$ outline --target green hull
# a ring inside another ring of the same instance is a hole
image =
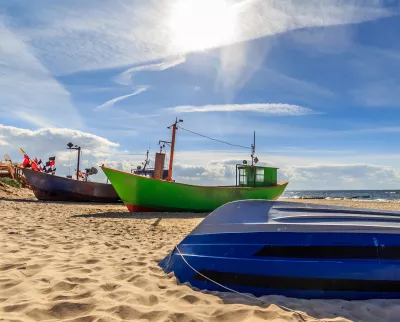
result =
[[[119,171],[111,168],[101,167],[121,199],[130,211],[157,211],[180,212],[209,212],[214,210],[224,204],[237,200],[254,199],[273,200],[278,198],[284,191],[288,183],[286,182],[272,186],[255,188],[247,187],[238,187],[234,186],[230,187],[202,186],[190,185],[153,179],[146,177]]]

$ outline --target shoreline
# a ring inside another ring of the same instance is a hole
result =
[[[303,199],[280,198],[277,200],[283,201],[303,203],[309,203],[325,205],[329,205],[346,207],[363,208],[374,209],[387,210],[400,211],[400,201],[396,200],[379,201],[375,200],[370,200],[348,199],[309,199],[311,198]]]

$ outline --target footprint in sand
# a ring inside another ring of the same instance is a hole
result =
[[[77,287],[79,285],[75,283],[70,283],[63,281],[60,282],[49,288],[42,289],[41,292],[44,294],[48,294],[54,292],[66,291],[70,291]]]
[[[67,296],[65,295],[61,295],[57,296],[52,299],[54,301],[58,301],[75,300],[84,299],[88,298],[93,297],[93,294],[89,291],[87,292],[86,292],[79,294]]]
[[[62,302],[56,304],[49,309],[40,309],[36,308],[26,313],[30,317],[34,319],[39,321],[52,319],[56,318],[57,319],[68,319],[76,317],[81,316],[88,313],[94,309],[94,305],[82,303],[66,302]]]
[[[120,284],[110,283],[105,283],[107,284],[100,285],[100,288],[104,289],[103,290],[108,292],[113,291],[122,286]]]

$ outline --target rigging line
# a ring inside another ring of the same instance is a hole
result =
[[[144,153],[140,153],[142,154],[136,153],[116,153],[112,151],[104,151],[90,150],[90,152],[101,153],[116,155],[133,155],[142,156],[146,154]]]
[[[71,154],[71,150],[69,150],[69,166],[68,175],[71,175],[71,169],[72,161]]]
[[[226,290],[234,293],[243,297],[248,298],[252,300],[258,301],[264,304],[272,304],[269,302],[264,300],[253,295],[240,292],[223,285],[203,274],[197,270],[192,266],[189,264],[177,245],[176,244],[175,248],[178,252],[180,256],[187,266],[191,269],[196,273],[209,281]],[[291,312],[296,314],[302,319],[300,320],[306,321],[304,318],[310,319],[316,321],[320,321],[320,320],[300,311],[291,309],[285,306],[275,303],[274,304],[276,305],[282,309],[282,310]]]
[[[243,148],[247,149],[251,149],[252,148],[240,145],[234,144],[224,141],[209,137],[192,131],[179,126],[178,128],[191,133],[208,139],[216,141],[222,143],[232,146],[240,147]]]

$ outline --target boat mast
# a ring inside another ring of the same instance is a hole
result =
[[[72,150],[76,150],[78,151],[77,166],[76,176],[76,180],[79,180],[79,175],[80,159],[81,151],[81,147],[80,147],[76,145],[74,146],[71,142],[67,144],[68,148],[68,149]]]
[[[255,147],[255,132],[254,130],[253,144],[251,145],[252,155],[251,153],[252,162],[252,166],[254,165],[254,161]]]
[[[176,120],[174,124],[168,127],[170,129],[172,126],[172,137],[171,142],[161,141],[160,142],[168,143],[172,144],[169,146],[171,147],[170,154],[169,167],[168,171],[168,175],[166,179],[164,180],[169,181],[173,180],[172,179],[172,175],[173,161],[174,156],[175,140],[176,132],[178,128],[177,124],[184,121],[181,119],[178,120],[176,117]]]

